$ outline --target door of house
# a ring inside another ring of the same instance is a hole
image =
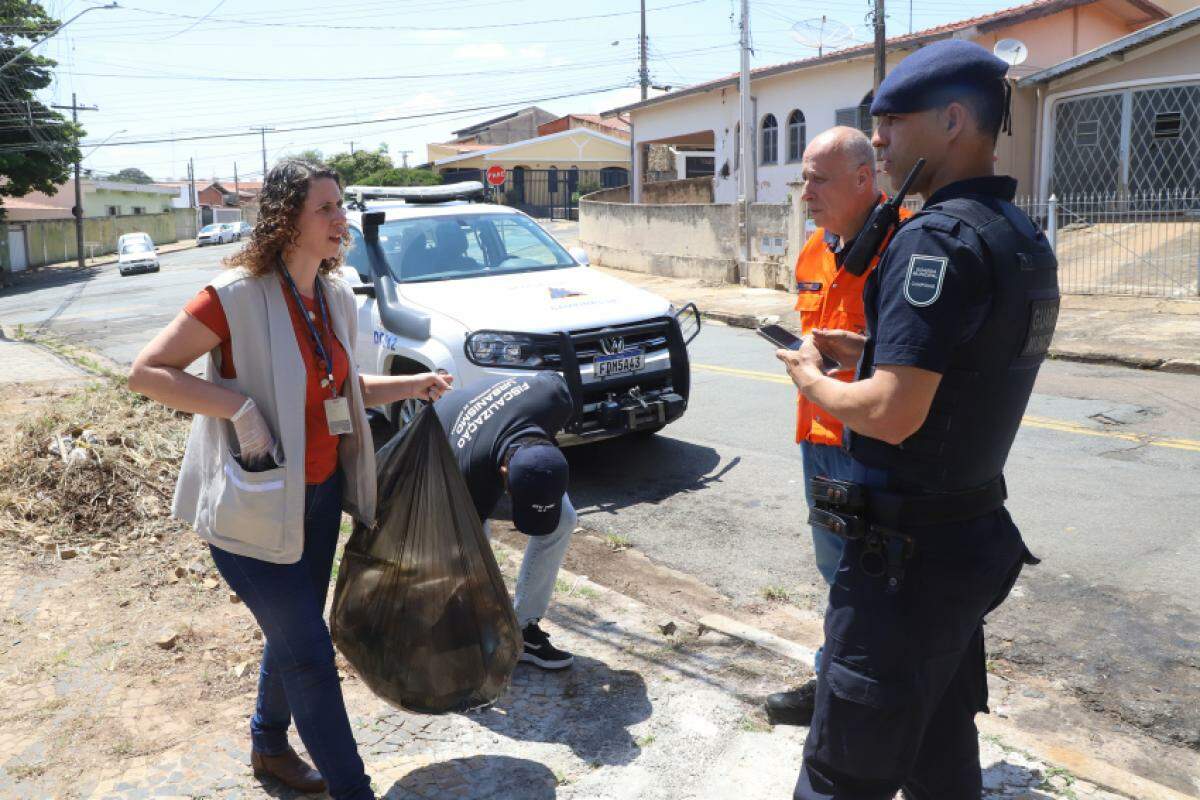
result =
[[[14,226],[8,228],[8,246],[11,269],[13,273],[25,270],[28,265],[25,232],[23,228]]]

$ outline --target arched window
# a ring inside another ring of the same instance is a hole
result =
[[[788,117],[788,155],[787,159],[789,163],[798,162],[802,159],[803,153],[806,146],[806,132],[805,117],[799,109],[794,109]]]
[[[761,130],[762,143],[761,148],[761,164],[774,164],[778,162],[778,127],[776,119],[773,114],[768,114],[762,119]]]

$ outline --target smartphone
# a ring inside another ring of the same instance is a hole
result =
[[[777,324],[771,324],[757,328],[756,333],[778,347],[784,349],[797,350],[803,345],[803,339]],[[827,356],[823,356],[823,365],[826,370],[838,368],[838,363]]]
[[[762,337],[780,348],[785,349],[798,350],[804,341],[785,328],[777,324],[769,324],[756,329],[756,332]]]

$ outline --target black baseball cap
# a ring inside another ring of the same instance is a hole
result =
[[[559,526],[563,499],[569,483],[569,468],[565,458],[557,446],[548,442],[518,446],[508,462],[508,489],[512,501],[514,526],[522,533],[532,536],[543,536],[551,533]]]

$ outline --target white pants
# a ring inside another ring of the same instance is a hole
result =
[[[556,529],[548,535],[529,537],[517,580],[514,602],[517,619],[522,629],[532,622],[540,620],[546,614],[555,586],[557,577],[570,542],[570,538],[578,523],[578,516],[568,496],[564,493],[560,521]],[[484,522],[484,533],[491,540],[490,520]]]

